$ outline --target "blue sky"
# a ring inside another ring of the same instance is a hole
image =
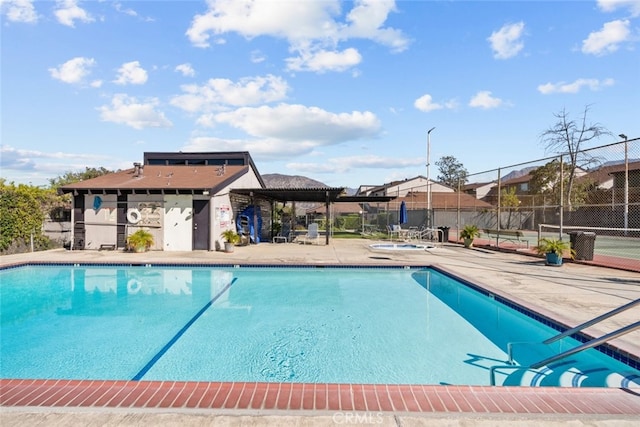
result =
[[[556,122],[554,114],[564,109],[578,119],[588,104],[590,121],[600,123],[616,135],[640,136],[640,0],[560,1],[410,1],[368,0],[345,2],[331,0],[87,1],[67,0],[53,1],[1,0],[1,176],[10,182],[43,185],[68,171],[82,171],[86,166],[125,169],[142,160],[144,151],[250,151],[260,172],[307,176],[333,186],[355,187],[426,175],[427,130],[431,128],[431,178],[438,176],[435,161],[444,156],[455,156],[472,173],[546,157],[539,135]],[[602,145],[618,140],[608,136],[593,145]]]

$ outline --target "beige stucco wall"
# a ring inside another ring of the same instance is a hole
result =
[[[102,244],[116,244],[117,234],[117,211],[116,207],[117,195],[84,195],[84,201],[85,209],[84,213],[85,229],[85,249],[99,249]],[[97,197],[101,202],[98,209],[94,209],[94,204]]]
[[[164,216],[162,207],[164,203],[160,195],[133,194],[128,196],[127,207],[127,214],[133,209],[137,209],[140,214],[140,220],[136,223],[127,220],[127,227],[126,234],[130,235],[142,227],[152,233],[154,237],[154,245],[149,249],[154,250],[162,250],[164,238],[163,234]]]
[[[192,225],[193,204],[191,195],[164,195],[164,229],[163,227],[164,241],[163,250],[168,251],[192,251],[193,234]]]
[[[212,198],[210,213],[211,214],[210,223],[210,249],[215,250],[224,249],[224,240],[220,236],[223,231],[227,229],[236,229],[235,218],[237,214],[233,209],[229,194],[231,189],[248,188],[260,188],[261,186],[257,176],[251,168],[249,173],[245,174],[230,185],[221,190],[216,194]]]

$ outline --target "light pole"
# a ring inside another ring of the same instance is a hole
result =
[[[627,235],[628,221],[628,197],[629,189],[628,154],[628,141],[627,143],[628,137],[624,134],[619,134],[619,137],[624,139],[625,142],[624,147],[624,155],[625,171],[624,194],[624,234]]]
[[[427,177],[426,175],[427,183],[427,228],[431,228],[432,224],[431,223],[431,196],[430,173],[430,136],[431,132],[436,128],[433,127],[427,131],[427,156],[426,171]]]
[[[364,224],[365,226],[364,210],[360,210],[361,219],[362,225],[362,234],[365,234],[365,229]]]

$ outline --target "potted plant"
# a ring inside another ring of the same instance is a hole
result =
[[[568,254],[570,258],[574,258],[575,251],[570,247],[570,242],[559,239],[551,238],[542,238],[534,249],[540,255],[545,255],[545,264],[552,266],[561,266],[562,264],[563,255]]]
[[[479,228],[475,225],[465,225],[465,227],[461,230],[460,234],[460,238],[464,240],[464,247],[468,248],[472,247],[475,238],[480,236],[480,232]]]
[[[238,244],[241,240],[240,236],[235,230],[231,229],[227,229],[221,233],[221,237],[225,238],[225,252],[233,252],[235,244]]]
[[[154,239],[153,234],[148,231],[144,229],[138,229],[137,231],[128,236],[127,242],[127,246],[130,251],[139,252],[144,252],[148,250],[154,243]]]

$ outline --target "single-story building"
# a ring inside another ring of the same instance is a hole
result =
[[[154,235],[154,246],[150,249],[170,251],[211,250],[218,248],[222,242],[220,236],[223,230],[235,227],[234,213],[245,207],[231,197],[231,190],[235,188],[263,188],[264,184],[248,152],[230,152],[226,153],[144,153],[144,163],[135,163],[133,168],[64,186],[59,190],[73,195],[72,228],[72,249],[125,248],[127,237],[138,229],[144,227]]]
[[[326,209],[344,193],[344,188],[267,189],[248,152],[183,153],[145,152],[143,163],[134,163],[133,168],[112,173],[61,187],[59,192],[73,196],[71,249],[124,249],[129,235],[142,228],[153,233],[154,245],[149,249],[169,251],[216,250],[223,246],[222,231],[235,229],[247,237],[246,242],[256,243],[273,238],[272,225],[274,205],[278,202],[323,202]]]

